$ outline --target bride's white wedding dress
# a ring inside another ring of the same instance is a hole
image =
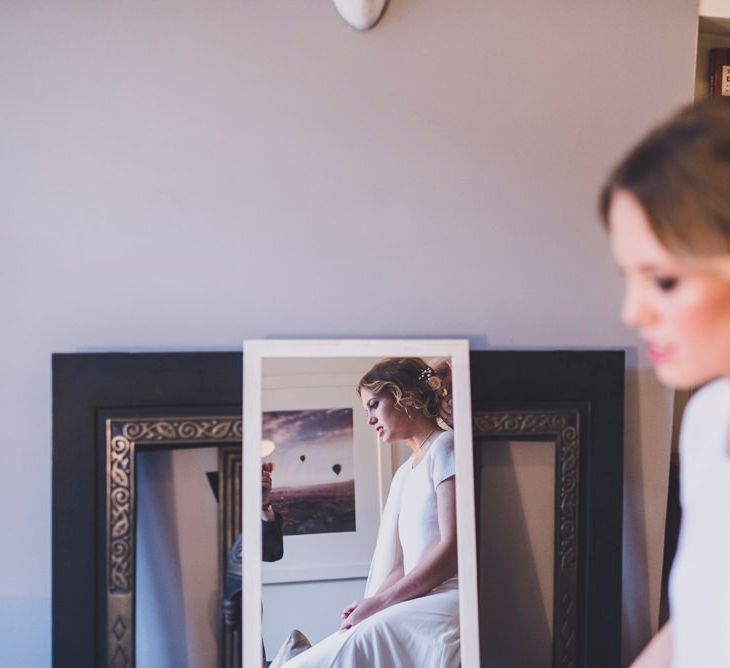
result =
[[[346,631],[337,631],[286,663],[284,668],[458,668],[460,661],[458,594],[458,576],[454,576],[423,596],[396,604],[378,612]],[[413,455],[399,468],[393,479],[380,527],[365,593],[365,597],[373,595],[393,567],[396,551],[396,527],[401,543],[405,575],[418,565],[427,551],[440,540],[437,512],[436,489],[441,482],[455,475],[453,432],[448,431],[440,434],[426,451],[420,463],[414,467]]]

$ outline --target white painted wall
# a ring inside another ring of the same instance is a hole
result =
[[[699,0],[699,15],[704,16],[719,18],[730,18],[730,0]]]
[[[338,629],[341,622],[341,614],[345,606],[363,596],[366,582],[366,578],[350,579],[289,583],[267,584],[262,589],[263,618],[262,623],[262,635],[267,658],[271,660],[288,637],[292,630],[297,629],[304,633],[313,645]]]
[[[50,354],[55,351],[237,349],[242,338],[289,336],[468,336],[475,347],[625,347],[629,349],[625,525],[625,654],[629,658],[645,642],[656,620],[671,404],[635,351],[636,340],[617,320],[621,284],[595,216],[596,191],[609,166],[646,128],[692,95],[697,4],[691,0],[486,3],[479,0],[394,0],[377,29],[360,35],[343,24],[331,3],[282,0],[111,2],[7,0],[0,5],[0,265],[2,317],[0,412],[4,425],[0,514],[4,547],[0,561],[0,665],[46,666],[50,656]]]

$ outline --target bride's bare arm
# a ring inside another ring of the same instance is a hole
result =
[[[400,602],[424,595],[457,573],[457,544],[455,486],[455,480],[453,476],[439,484],[436,490],[437,506],[440,540],[425,555],[422,561],[406,575],[403,575],[402,552],[399,539],[397,550],[401,564],[399,574],[394,568],[374,596],[354,602],[343,613],[342,629],[353,626],[378,611]]]
[[[668,621],[654,637],[637,659],[631,666],[631,668],[668,668],[671,664],[672,643],[671,642],[671,621]]]
[[[374,601],[384,591],[388,589],[399,580],[403,577],[403,555],[398,532],[396,526],[396,549],[395,562],[393,567],[376,592],[368,600],[372,599]],[[358,599],[346,606],[343,610],[341,617],[341,628],[347,628],[353,625],[349,618],[353,611],[362,605],[364,599]],[[378,610],[374,609],[369,614],[372,614]]]
[[[439,484],[436,490],[437,506],[440,540],[425,555],[421,563],[386,589],[381,588],[377,595],[382,598],[385,607],[426,594],[457,573],[457,542],[455,488],[455,480],[453,476]]]

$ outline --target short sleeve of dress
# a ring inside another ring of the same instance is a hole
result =
[[[432,479],[435,487],[445,480],[455,475],[455,462],[453,432],[447,431],[438,437],[432,446],[433,451],[431,465]]]

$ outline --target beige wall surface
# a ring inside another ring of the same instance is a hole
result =
[[[628,349],[624,584],[624,645],[627,659],[646,641],[656,621],[672,400],[655,382],[634,336],[618,322],[621,283],[595,215],[596,190],[609,167],[645,129],[692,96],[697,3],[693,0],[483,2],[479,0],[393,0],[375,30],[357,34],[340,19],[331,3],[295,0],[92,2],[81,0],[6,0],[0,4],[0,265],[2,315],[0,414],[6,427],[0,481],[0,525],[5,539],[0,564],[0,664],[42,666],[50,663],[50,353],[66,351],[239,349],[241,338],[369,336],[468,337],[474,347]]]

